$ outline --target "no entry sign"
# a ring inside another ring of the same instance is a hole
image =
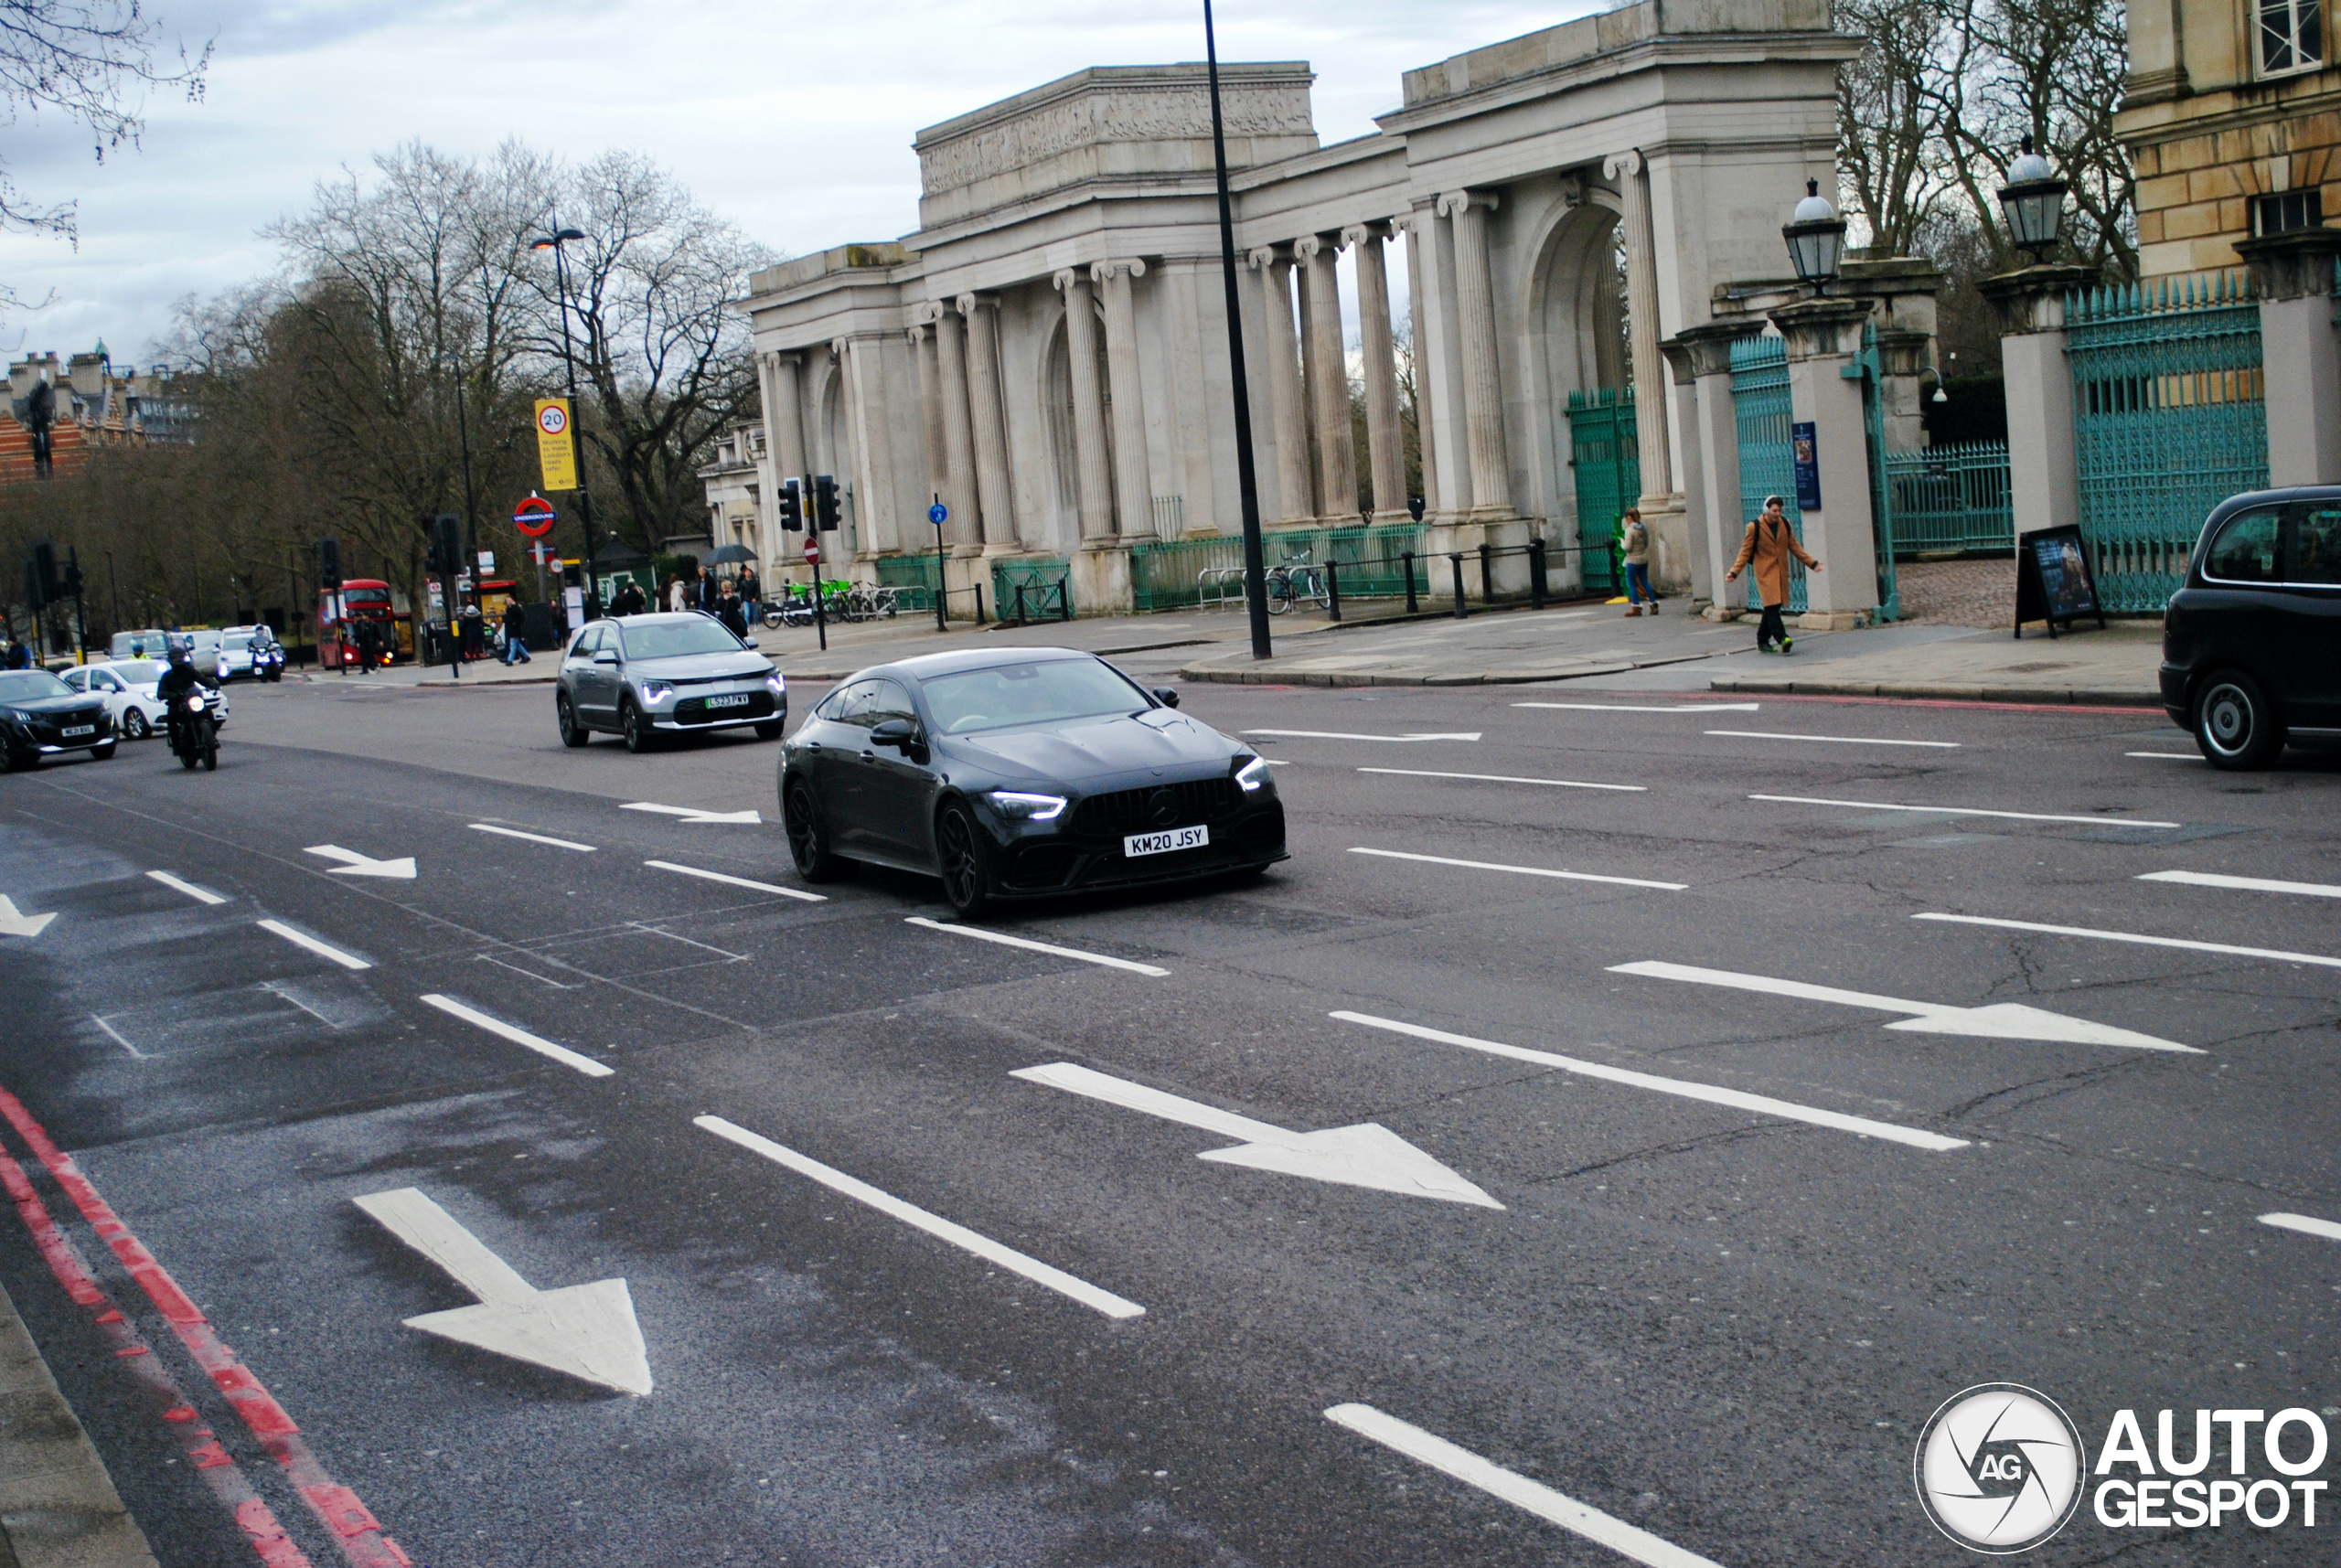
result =
[[[533,539],[541,538],[550,532],[558,516],[552,505],[540,496],[532,495],[516,507],[513,516],[516,527],[523,535]]]
[[[820,549],[817,535],[808,531],[803,542],[803,552],[807,563],[818,563],[820,559]]]

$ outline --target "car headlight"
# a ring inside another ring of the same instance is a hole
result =
[[[775,669],[766,674],[764,683],[769,690],[776,696],[785,694],[786,688],[785,677]]]
[[[1246,794],[1256,793],[1270,783],[1270,764],[1267,759],[1255,755],[1245,761],[1240,761],[1235,773],[1235,780]]]
[[[998,790],[988,793],[986,799],[1003,817],[1021,821],[1052,821],[1062,814],[1068,803],[1065,797],[1043,794]]]
[[[642,699],[647,703],[654,704],[665,701],[672,695],[673,688],[669,682],[645,679],[641,682],[639,688]]]

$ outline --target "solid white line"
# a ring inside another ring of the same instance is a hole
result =
[[[1722,730],[1710,730],[1704,732],[1710,736],[1839,743],[1932,748],[1939,749],[1960,749],[1962,743],[1902,740],[1843,737],[1812,734],[1743,731]]]
[[[2336,968],[2341,968],[2341,957],[2239,946],[2094,929],[1935,912],[1913,913],[1911,919],[1992,927],[2227,955]]]
[[[424,1003],[510,1041],[538,1052],[589,1076],[603,1077],[613,1075],[614,1070],[596,1060],[542,1039],[440,994],[424,994],[419,998]]]
[[[229,901],[226,898],[185,880],[169,872],[151,869],[146,874],[149,878],[208,905],[218,905]]]
[[[92,1019],[104,1032],[135,1059],[144,1060],[149,1059],[148,1053],[140,1051],[114,1029],[104,1018],[92,1014]]]
[[[1760,703],[1710,704],[1706,703],[1673,706],[1651,706],[1558,702],[1523,701],[1511,704],[1514,708],[1570,710],[1657,713],[1759,711]]]
[[[1363,741],[1387,742],[1416,742],[1447,741],[1476,742],[1481,739],[1480,732],[1427,732],[1394,735],[1313,731],[1277,729],[1254,729],[1244,731],[1243,734],[1278,737],[1333,739]]]
[[[2341,885],[2302,882],[2181,870],[2167,870],[2141,875],[2137,880],[2226,889],[2341,899]]]
[[[1687,884],[1509,865],[1352,846],[1350,852],[1377,857],[1548,878],[1630,886],[1665,891],[1684,891]]]
[[[1333,1423],[1650,1568],[1720,1568],[1715,1563],[1493,1463],[1418,1427],[1362,1403],[1346,1403],[1328,1408],[1323,1414]]]
[[[1010,1076],[1053,1087],[1146,1115],[1193,1126],[1218,1136],[1252,1143],[1288,1144],[1296,1138],[1296,1133],[1213,1106],[1070,1063],[1062,1062],[1010,1071]]]
[[[2261,1222],[2273,1227],[2290,1230],[2328,1240],[2341,1241],[2341,1223],[2295,1214],[2277,1212],[2259,1216]]]
[[[598,847],[521,831],[489,824],[475,823],[469,825],[472,830],[483,832],[582,852],[594,852]]]
[[[1647,786],[1483,774],[1384,768],[1361,767],[1357,771],[1367,773],[1505,783],[1605,791],[1647,793]]]
[[[2124,753],[2124,757],[2160,760],[2181,760],[2194,762],[2198,762],[2203,760],[2199,753],[2161,753],[2146,752],[2130,752]]]
[[[657,859],[644,861],[645,866],[705,880],[808,901],[828,901],[827,896],[785,886],[750,880]]]
[[[1143,1307],[1089,1284],[1018,1251],[904,1201],[807,1157],[713,1115],[694,1117],[694,1125],[961,1249],[1061,1294],[1113,1318],[1129,1318],[1144,1315]]]
[[[1056,955],[1152,976],[1167,976],[1170,972],[1164,968],[1133,961],[1048,944],[962,924],[947,923],[923,917],[908,917],[904,923],[935,931]]]
[[[1331,1013],[1334,1019],[1555,1068],[1613,1083],[1896,1142],[1934,1153],[1966,1147],[1969,1141],[1704,1083],[1661,1077],[1581,1060],[1344,1010]]]
[[[260,927],[354,971],[362,971],[373,966],[370,962],[353,956],[275,920],[264,919],[256,923]]]
[[[1899,811],[1952,816],[1974,816],[2153,828],[2178,828],[2181,823],[2097,816],[2057,815],[1940,805],[1924,805],[1826,798],[1751,795],[1750,800],[1887,811]]]

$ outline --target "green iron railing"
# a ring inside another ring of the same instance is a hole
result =
[[[1569,435],[1569,464],[1574,472],[1577,539],[1582,550],[1583,581],[1588,592],[1619,592],[1618,556],[1610,547],[1618,537],[1622,511],[1636,505],[1641,492],[1636,415],[1632,389],[1598,388],[1570,392],[1566,413]]]
[[[2232,494],[2267,487],[2269,477],[2260,318],[2248,274],[2239,272],[2175,278],[2079,291],[2066,298],[2067,353],[2072,377],[2081,529],[2101,603],[2111,612],[2158,613],[2182,582],[2194,540],[2211,507]]]
[[[1730,353],[1732,385],[1738,443],[1741,528],[1761,513],[1766,497],[1776,494],[1785,498],[1787,517],[1801,540],[1801,513],[1796,505],[1791,427],[1793,421],[1784,341],[1777,336],[1755,336],[1733,341]],[[1789,563],[1789,611],[1801,613],[1809,606],[1803,566],[1792,557]],[[1752,574],[1743,573],[1742,583],[1749,585],[1749,607],[1760,608],[1760,596],[1754,593]]]
[[[1134,609],[1140,613],[1196,606],[1202,572],[1240,571],[1243,564],[1243,540],[1235,536],[1143,541],[1132,546],[1131,561]]]
[[[875,562],[877,584],[910,590],[897,598],[901,609],[933,611],[935,595],[941,586],[941,562],[932,554],[921,555],[890,555],[878,557]]]
[[[1406,594],[1404,555],[1419,551],[1420,524],[1359,525],[1338,528],[1272,529],[1264,539],[1264,562],[1269,569],[1289,562],[1335,563],[1342,597],[1400,597]],[[1138,542],[1130,551],[1134,608],[1141,613],[1240,599],[1240,574],[1244,564],[1242,539],[1231,537]],[[1427,568],[1418,560],[1415,567],[1417,592],[1427,592]],[[1205,582],[1205,572],[1226,579],[1224,585]]]
[[[1070,597],[1070,562],[1063,557],[1024,557],[998,560],[991,567],[995,617],[1003,621],[1015,618],[1018,586],[1023,587],[1025,613],[1030,619],[1056,618],[1061,613],[1066,615],[1078,613]],[[1061,603],[1057,594],[1062,583],[1064,596]]]
[[[2013,551],[2015,540],[2008,448],[2004,441],[1930,446],[1912,452],[1887,452],[1885,460],[1890,496],[1893,545],[1897,558],[1985,550]]]

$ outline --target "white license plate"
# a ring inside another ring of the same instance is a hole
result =
[[[61,731],[64,737],[69,738],[95,734],[95,725],[64,727]]]
[[[706,707],[712,709],[747,706],[751,701],[754,694],[742,693],[710,697],[705,700]]]
[[[1206,846],[1209,841],[1207,827],[1194,826],[1158,833],[1126,836],[1124,841],[1125,858],[1134,858]]]

